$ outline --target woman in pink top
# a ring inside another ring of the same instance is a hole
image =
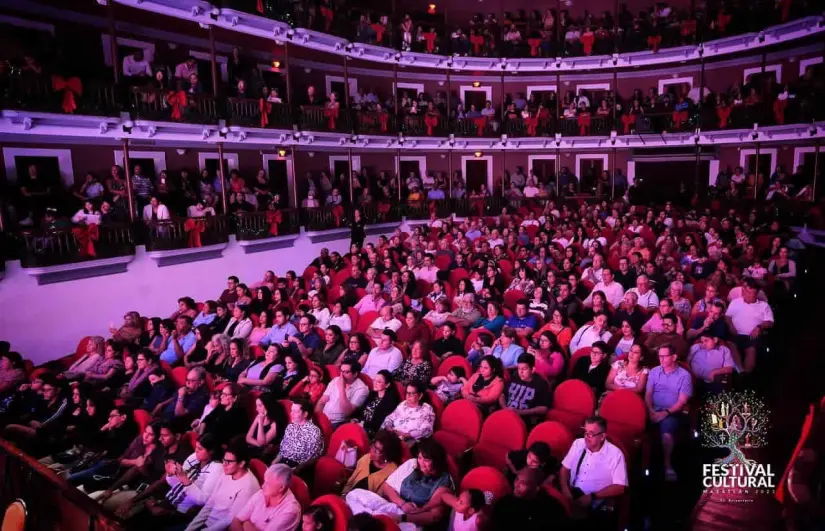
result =
[[[532,347],[527,348],[527,352],[535,357],[535,371],[551,383],[562,373],[564,366],[564,358],[552,332],[546,330],[538,337],[538,348]]]

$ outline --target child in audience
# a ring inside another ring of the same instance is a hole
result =
[[[460,397],[462,387],[466,381],[466,375],[463,367],[453,367],[448,372],[446,376],[437,376],[432,378],[430,382],[432,386],[435,386],[435,393],[444,404],[445,406],[450,402]]]
[[[208,402],[203,411],[202,415],[197,419],[192,422],[191,428],[197,432],[199,432],[198,427],[202,424],[204,419],[220,404],[221,391],[212,391]]]
[[[447,493],[443,499],[446,504],[454,510],[450,520],[449,531],[477,531],[479,528],[479,515],[486,505],[486,494],[480,490],[476,489],[466,489],[458,497]]]
[[[482,358],[489,354],[492,348],[493,339],[487,334],[483,334],[478,336],[471,346],[470,350],[468,351],[467,358],[468,362],[470,362],[474,369],[476,369]]]
[[[303,380],[304,386],[303,392],[306,399],[315,405],[323,394],[326,388],[326,385],[323,381],[323,375],[321,370],[316,366],[310,366],[309,373]]]

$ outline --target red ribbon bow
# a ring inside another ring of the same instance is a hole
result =
[[[256,8],[257,12],[262,14],[264,13],[264,9],[263,0],[257,0],[257,3]]]
[[[205,220],[189,218],[186,221],[184,225],[184,229],[188,234],[188,247],[193,248],[202,247],[201,238],[201,233],[205,231],[206,225]]]
[[[389,114],[385,112],[379,112],[378,115],[378,119],[380,126],[381,132],[387,133],[388,128],[387,126]]]
[[[655,35],[657,36],[652,36],[648,37],[647,42],[648,46],[651,47],[654,53],[658,52],[660,46],[663,38],[659,35]]]
[[[527,127],[527,132],[529,136],[536,136],[536,130],[538,122],[538,117],[529,117],[524,119],[524,122]]]
[[[184,107],[187,103],[187,97],[185,91],[179,91],[175,92],[169,92],[167,96],[167,101],[172,108],[171,118],[175,120],[180,120],[183,116],[182,112]]]
[[[580,114],[577,118],[577,122],[579,126],[579,132],[580,136],[585,136],[589,131],[591,124],[591,116],[588,112],[584,114]]]
[[[530,54],[532,57],[536,57],[539,55],[538,50],[541,44],[541,39],[535,38],[531,38],[527,40],[528,45],[530,48]]]
[[[75,227],[71,230],[78,244],[80,255],[85,258],[96,257],[96,252],[94,244],[99,238],[99,227],[96,223],[91,225]]]
[[[269,233],[273,236],[279,236],[279,225],[282,221],[282,212],[275,210],[277,211],[267,211],[266,216],[266,220],[269,225]]]
[[[339,116],[339,107],[328,107],[324,109],[324,113],[328,120],[328,128],[334,130],[336,127],[336,121]]]
[[[785,110],[788,105],[788,99],[781,100],[777,99],[773,105],[773,111],[777,124],[784,125],[785,119]]]
[[[482,137],[484,134],[484,128],[486,124],[487,119],[484,117],[480,117],[482,118],[475,118],[473,119],[475,124],[476,124],[477,130],[477,136]]]
[[[342,218],[344,213],[343,207],[339,205],[335,205],[337,206],[332,207],[331,211],[335,219],[336,227],[340,227]]]
[[[595,39],[595,35],[592,33],[585,33],[581,35],[580,40],[585,55],[588,56],[592,54],[593,47]]]
[[[267,127],[269,122],[269,114],[272,109],[272,105],[263,98],[259,99],[260,119],[260,126],[263,128]]]
[[[433,128],[438,125],[438,117],[433,115],[427,114],[424,120],[427,130],[427,135],[432,137],[433,133]]]
[[[473,50],[475,55],[480,55],[482,46],[484,45],[484,37],[481,35],[472,35],[469,39],[472,46],[473,46]]]
[[[52,75],[52,87],[55,92],[63,91],[63,97],[62,108],[65,113],[73,113],[76,109],[75,94],[82,95],[82,81],[77,77],[71,77],[67,79],[57,75]]]

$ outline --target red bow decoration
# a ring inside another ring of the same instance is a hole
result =
[[[269,233],[273,236],[279,236],[279,225],[282,221],[282,213],[279,211],[267,211],[266,216],[266,220],[269,225]]]
[[[85,258],[96,257],[96,252],[94,244],[99,238],[99,227],[96,223],[91,225],[75,227],[71,230],[78,244],[80,255]]]
[[[732,110],[730,107],[718,107],[716,110],[717,116],[719,120],[719,128],[726,128],[728,124],[728,120]]]
[[[527,127],[527,132],[529,136],[536,136],[536,130],[538,123],[538,117],[532,117],[524,118],[524,122]]]
[[[635,124],[636,120],[636,114],[628,114],[622,116],[622,121],[624,125],[624,134],[629,134],[631,125]]]
[[[386,27],[379,23],[375,23],[371,26],[376,35],[376,43],[381,44]]]
[[[773,111],[777,124],[784,125],[785,119],[784,114],[786,109],[788,105],[788,99],[781,100],[777,99],[773,105]]]
[[[257,3],[256,8],[257,12],[262,14],[264,13],[264,9],[263,0],[257,0]]]
[[[588,112],[583,114],[580,114],[577,118],[577,122],[579,126],[579,132],[580,136],[585,136],[589,131],[591,124],[591,116]]]
[[[473,119],[475,124],[477,128],[477,136],[482,137],[484,134],[484,128],[486,124],[487,119],[485,117],[481,117],[479,118],[475,118]]]
[[[428,53],[433,53],[435,46],[435,40],[438,35],[434,32],[428,32],[423,35],[426,45],[426,49]]]
[[[63,97],[62,108],[65,113],[73,113],[76,109],[75,94],[82,95],[82,81],[77,77],[71,77],[67,79],[57,75],[52,75],[52,86],[54,92],[58,92],[63,91]]]
[[[595,35],[592,33],[585,33],[580,36],[580,41],[582,45],[584,54],[588,56],[592,54],[593,46],[595,39]]]
[[[535,38],[531,38],[527,40],[528,45],[530,48],[530,55],[533,57],[538,57],[538,50],[541,44],[541,39]]]
[[[263,128],[267,127],[269,122],[269,114],[272,109],[272,105],[263,98],[259,99],[260,119],[260,126]]]
[[[479,217],[483,217],[484,213],[485,203],[483,199],[477,199],[473,201],[473,206],[476,210]]]
[[[484,45],[484,37],[481,35],[472,35],[469,39],[472,46],[473,46],[473,50],[475,55],[480,55],[482,46]]]
[[[389,114],[385,112],[379,112],[378,115],[378,119],[380,126],[381,132],[386,133],[388,129],[388,120]]]
[[[438,117],[434,115],[427,114],[424,119],[425,124],[427,129],[427,135],[432,137],[433,133],[433,128],[438,125]]]
[[[324,113],[328,120],[328,128],[333,130],[336,129],[336,121],[339,115],[339,108],[335,107],[328,107],[324,109]]]
[[[673,125],[675,130],[681,129],[682,123],[687,122],[689,118],[688,112],[684,110],[674,111],[672,114]]]
[[[183,116],[183,109],[187,103],[187,97],[184,91],[172,92],[167,93],[167,101],[172,109],[171,119],[180,120]]]
[[[391,206],[389,203],[383,202],[379,202],[378,205],[378,212],[381,218],[383,218],[387,215],[389,211]]]
[[[337,206],[332,207],[331,212],[335,219],[336,227],[340,227],[341,223],[341,218],[343,217],[344,211],[343,207],[339,205],[335,205]]]
[[[205,231],[206,225],[205,220],[189,218],[186,221],[184,225],[184,229],[188,234],[188,247],[193,248],[202,247],[201,238],[201,233]]]
[[[654,53],[658,52],[660,46],[662,41],[661,35],[652,36],[648,37],[647,42],[648,46],[652,49]]]
[[[428,208],[429,214],[432,214],[436,212],[436,202],[434,201],[430,201],[429,204]]]
[[[689,20],[682,23],[681,28],[681,34],[684,38],[695,34],[697,29],[697,24],[696,20]]]

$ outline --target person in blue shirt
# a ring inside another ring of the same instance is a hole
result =
[[[172,399],[165,403],[161,416],[162,420],[170,421],[176,418],[184,418],[190,422],[201,415],[205,406],[209,403],[210,394],[206,384],[206,370],[202,367],[194,367],[188,371],[186,378],[185,385],[179,389],[177,393]]]
[[[501,336],[494,344],[490,354],[501,361],[504,368],[509,369],[517,366],[518,358],[525,352],[523,348],[516,343],[517,335],[516,330],[506,325],[502,330]]]
[[[474,323],[474,328],[482,327],[498,336],[502,329],[506,323],[506,319],[502,313],[500,306],[497,303],[489,302],[486,308],[486,315]]]
[[[159,354],[159,359],[172,365],[177,365],[181,363],[185,355],[189,353],[196,345],[196,337],[192,329],[192,318],[183,315],[176,318],[175,329],[166,341],[166,349]]]
[[[259,346],[265,350],[270,344],[283,344],[288,337],[295,336],[298,332],[297,328],[290,322],[288,313],[283,309],[279,309],[275,311],[274,324],[259,342]]]
[[[300,355],[305,359],[310,357],[313,353],[322,348],[324,343],[319,335],[312,328],[315,322],[315,318],[310,314],[306,314],[299,319],[298,326],[298,333],[290,336],[283,342],[283,347],[290,348],[295,353]]]
[[[205,325],[211,325],[217,317],[216,309],[217,303],[210,300],[203,303],[202,311],[196,316],[193,322],[193,327],[196,327],[202,324]]]
[[[523,337],[531,335],[538,327],[537,317],[529,312],[529,301],[526,299],[519,299],[516,304],[516,313],[508,319],[506,325],[515,330],[516,334]]]

